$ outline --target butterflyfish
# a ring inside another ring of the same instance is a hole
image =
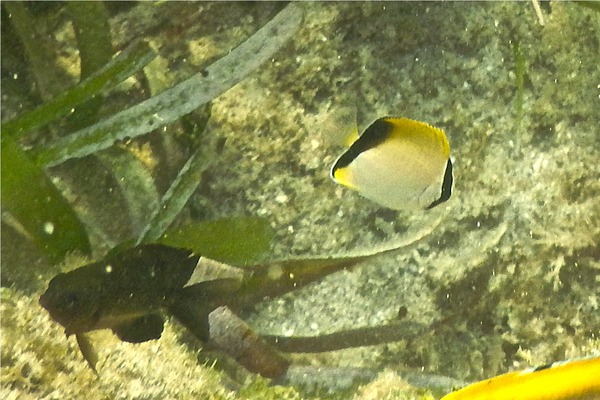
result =
[[[188,283],[201,257],[190,250],[155,244],[146,244],[109,255],[100,261],[85,265],[69,272],[59,274],[50,281],[48,288],[39,301],[53,319],[64,327],[66,336],[74,335],[84,358],[95,373],[98,357],[86,333],[102,329],[111,329],[123,342],[138,343],[160,338],[164,324],[164,312],[174,316],[195,335],[204,341],[208,339],[208,313],[221,304],[220,296],[230,296],[238,283],[231,279],[220,279],[193,284]]]
[[[600,356],[585,358],[560,362],[521,371],[511,372],[469,385],[442,398],[442,400],[573,400],[600,400]]]
[[[452,163],[450,159],[450,147],[444,131],[423,122],[404,118],[383,117],[376,120],[359,136],[352,142],[348,150],[339,157],[331,168],[330,175],[335,182],[358,192],[363,196],[388,208],[399,210],[414,209],[430,209],[448,200],[451,195],[453,183]]]

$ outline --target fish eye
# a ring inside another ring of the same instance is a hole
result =
[[[77,293],[71,292],[65,296],[65,302],[67,307],[69,308],[73,308],[79,301],[79,297]]]

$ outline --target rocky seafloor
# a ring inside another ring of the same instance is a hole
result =
[[[206,137],[225,139],[223,150],[207,170],[187,212],[187,218],[213,219],[235,215],[253,215],[267,218],[277,233],[271,258],[362,254],[419,240],[404,250],[378,257],[282,297],[261,303],[247,321],[258,333],[283,335],[317,335],[352,328],[381,325],[401,317],[422,324],[444,319],[444,325],[417,340],[293,357],[301,365],[365,368],[385,373],[355,392],[329,393],[327,387],[310,393],[284,387],[270,387],[251,376],[242,392],[234,391],[219,371],[198,363],[195,350],[178,340],[181,329],[171,322],[160,340],[137,345],[120,342],[107,333],[93,334],[100,345],[99,379],[86,367],[74,343],[36,302],[56,269],[46,265],[28,242],[2,220],[2,397],[6,399],[122,398],[127,399],[232,398],[420,398],[427,395],[403,383],[403,372],[437,374],[469,382],[518,368],[589,354],[600,349],[600,131],[597,123],[600,109],[600,12],[574,3],[550,2],[542,6],[543,26],[530,2],[452,3],[421,2],[367,3],[305,3],[303,23],[297,33],[268,63],[214,101]],[[444,129],[450,142],[456,183],[451,200],[427,212],[398,212],[384,209],[329,180],[329,167],[344,149],[333,138],[346,127],[340,120],[348,109],[355,110],[360,129],[384,114],[421,120]],[[266,22],[275,4],[169,3],[142,3],[118,13],[111,21],[115,42],[144,34],[157,48],[176,40],[183,43],[179,62],[189,74],[210,58],[234,46]],[[100,224],[119,225],[119,202],[106,195],[82,196],[97,213],[109,215]],[[44,28],[62,32],[68,46],[69,26],[59,16]],[[71,172],[58,169],[51,172],[85,179],[86,170]],[[3,109],[18,102],[3,92]],[[101,185],[82,183],[86,191],[104,191]]]

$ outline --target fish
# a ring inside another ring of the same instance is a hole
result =
[[[350,146],[334,163],[330,171],[330,176],[334,182],[353,190],[365,197],[385,207],[396,210],[419,210],[430,209],[448,200],[451,195],[454,181],[450,153],[450,146],[444,131],[426,123],[406,118],[384,117],[376,120],[359,135],[357,130],[350,136]]]
[[[508,399],[515,400],[596,400],[600,399],[600,355],[577,359],[558,362],[527,370],[506,373],[489,379],[474,383],[444,396],[441,400],[504,400]]]
[[[224,293],[229,293],[239,287],[239,281],[232,279],[222,279],[187,285],[201,257],[189,250],[158,244],[144,244],[120,252],[110,253],[102,260],[82,266],[72,271],[59,274],[50,280],[47,290],[41,295],[39,302],[55,321],[64,327],[65,336],[75,335],[81,353],[92,370],[97,373],[96,366],[98,358],[86,333],[97,330],[110,329],[122,342],[139,343],[160,338],[164,327],[164,314],[171,314],[203,341],[208,341],[208,313],[223,303],[217,298]]]

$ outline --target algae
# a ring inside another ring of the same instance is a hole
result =
[[[202,173],[202,182],[181,219],[211,220],[233,215],[258,215],[270,221],[276,235],[272,259],[362,252],[413,238],[423,227],[441,219],[436,228],[405,252],[381,256],[259,305],[245,320],[258,332],[275,336],[332,334],[346,329],[378,326],[396,320],[400,309],[406,311],[403,319],[427,326],[445,319],[446,327],[413,340],[292,357],[299,364],[389,369],[401,377],[418,370],[468,381],[597,351],[600,333],[598,281],[600,273],[599,184],[597,109],[599,73],[597,66],[600,33],[596,11],[575,4],[552,2],[544,9],[545,25],[540,26],[529,2],[463,3],[419,3],[306,4],[303,26],[271,61],[213,102],[211,121],[204,136],[209,144],[225,140],[218,158]],[[207,383],[204,394],[221,393],[228,380],[198,379],[206,370],[198,366],[193,347],[180,345],[175,324],[167,324],[165,340],[132,347],[106,337],[105,379],[95,383],[72,347],[30,298],[43,283],[35,275],[24,289],[3,289],[3,307],[17,304],[16,312],[3,314],[2,382],[9,396],[39,398],[41,393],[55,393],[56,398],[99,397],[99,391],[134,399],[185,396],[154,369],[158,356],[186,388]],[[444,210],[422,215],[390,212],[332,184],[326,173],[341,148],[332,146],[323,132],[326,119],[344,102],[357,103],[359,125],[386,114],[417,118],[445,128],[456,164],[456,191]],[[235,46],[273,16],[274,4],[140,4],[110,17],[116,47],[144,34],[155,49],[165,42],[182,44],[160,57],[186,78],[207,59]],[[113,217],[100,225],[130,227],[118,195],[104,195],[106,186],[69,178],[68,164],[53,170],[70,191]],[[190,155],[175,145],[151,155],[166,189]],[[522,118],[517,122],[514,111],[517,73],[511,40],[516,37],[527,68],[522,91]],[[3,244],[2,265],[16,265],[29,254],[14,254]],[[398,391],[381,395],[395,398],[424,396],[398,385]],[[259,379],[248,384],[259,398],[262,390],[278,392]],[[282,391],[304,398],[326,397],[327,388],[315,393],[289,390]],[[384,375],[362,391],[379,394],[376,382],[389,385]],[[158,141],[150,134],[146,145],[155,148]],[[175,138],[177,127],[167,126]],[[3,243],[8,231],[3,223]],[[5,92],[16,85],[2,85]],[[3,106],[15,101],[3,98]],[[241,394],[225,392],[233,399]]]
[[[11,213],[27,234],[29,239],[36,243],[48,256],[54,262],[60,262],[69,251],[79,251],[89,254],[91,249],[85,228],[72,208],[52,182],[14,141],[5,138],[2,142],[2,210]]]

